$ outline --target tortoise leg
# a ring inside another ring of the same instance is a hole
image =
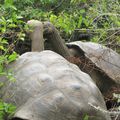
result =
[[[32,40],[32,51],[39,51],[39,52],[44,50],[44,46],[43,31],[43,26],[42,22],[41,22],[37,20],[31,20],[27,22],[28,26],[31,28],[32,28],[29,32],[30,39]]]
[[[53,47],[54,51],[63,56],[64,57],[71,57],[72,55],[69,50],[65,44],[65,42],[61,37],[58,31],[54,26],[54,25],[49,22],[45,22],[43,23],[44,29],[44,34],[45,38],[47,38],[49,40]]]

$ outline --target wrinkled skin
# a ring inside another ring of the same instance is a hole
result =
[[[15,113],[13,120],[83,120],[83,119],[86,114],[89,116],[89,120],[111,120],[109,116],[107,114],[95,109],[89,105],[89,103],[93,104],[95,106],[100,106],[101,108],[106,110],[105,103],[101,94],[99,90],[89,76],[89,75],[79,70],[79,68],[75,65],[70,63],[62,57],[59,55],[53,52],[49,51],[45,51],[41,52],[30,52],[26,53],[21,56],[14,62],[8,67],[13,69],[16,80],[16,82],[12,82],[6,81],[6,83],[4,87],[3,87],[1,91],[2,93],[1,97],[7,102],[15,104],[17,106],[17,110]]]

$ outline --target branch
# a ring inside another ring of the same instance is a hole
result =
[[[64,2],[66,1],[64,0],[62,0],[56,7],[51,10],[54,11],[60,7],[63,3]]]
[[[120,14],[110,13],[104,13],[102,14],[101,14],[94,19],[93,22],[93,23],[99,19],[100,17],[105,15],[106,16],[119,16],[120,18]]]
[[[89,103],[88,103],[90,106],[97,110],[107,114],[114,115],[120,115],[120,111],[109,111],[105,110],[98,106],[94,106],[93,104]]]

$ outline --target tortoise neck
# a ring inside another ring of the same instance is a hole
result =
[[[43,33],[43,27],[41,26],[36,26],[34,29],[34,30],[31,36],[32,44],[31,50],[34,51],[38,51],[39,52],[44,50],[44,46]]]
[[[39,52],[44,50],[44,46],[43,31],[43,26],[42,22],[41,22],[37,20],[31,20],[26,23],[33,29],[28,33],[30,34],[30,38],[32,41],[31,49],[32,51],[36,51]]]

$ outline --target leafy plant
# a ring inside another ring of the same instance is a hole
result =
[[[7,120],[8,118],[12,118],[11,117],[14,113],[16,109],[16,107],[14,105],[6,103],[2,101],[0,101],[0,120]]]
[[[19,55],[15,52],[14,47],[17,41],[22,40],[24,40],[24,29],[23,31],[24,23],[26,23],[21,20],[22,18],[18,13],[16,6],[14,6],[14,1],[12,0],[4,0],[0,6],[0,39],[0,76],[5,76],[12,82],[16,81],[15,80],[14,75],[12,71],[13,70],[6,69],[6,66],[10,63],[14,61],[18,56]],[[7,119],[12,116],[15,110],[15,106],[11,104],[5,103],[5,102],[1,100],[0,103],[0,120],[4,120]],[[4,84],[1,80],[0,83],[0,88],[4,86]]]

